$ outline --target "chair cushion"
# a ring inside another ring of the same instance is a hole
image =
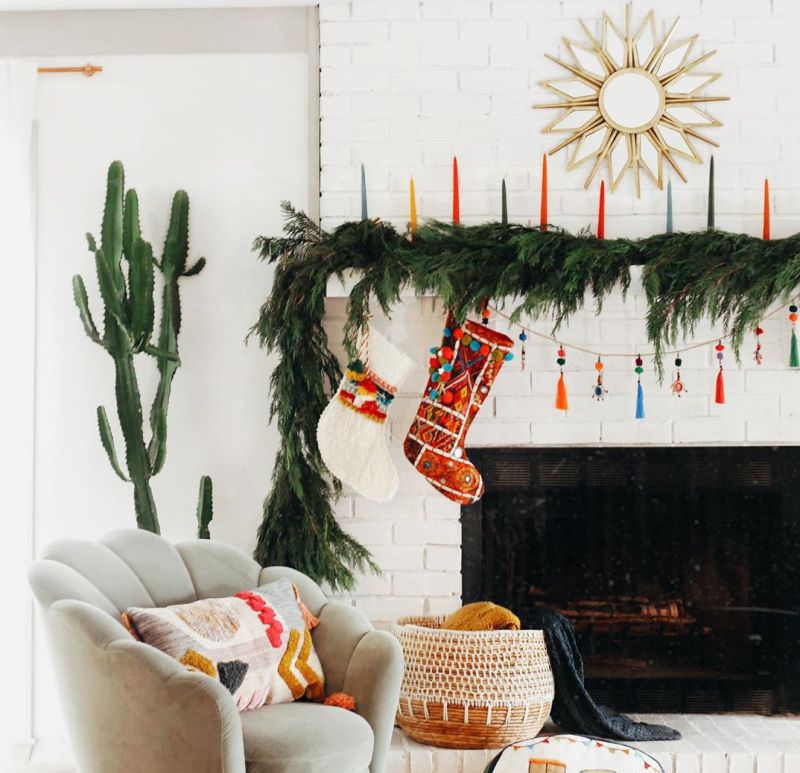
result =
[[[356,713],[339,708],[304,702],[272,705],[241,715],[248,773],[367,773],[373,749],[373,732],[367,721]]]
[[[243,591],[230,598],[205,599],[191,603],[160,608],[129,608],[122,619],[136,637],[168,654],[188,667],[199,670],[220,681],[231,693],[239,711],[255,710],[264,705],[295,700],[303,696],[322,697],[324,688],[322,667],[314,649],[303,611],[290,581],[285,578],[250,591]]]

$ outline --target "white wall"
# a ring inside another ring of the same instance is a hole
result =
[[[472,224],[500,217],[500,178],[508,180],[510,220],[538,223],[540,155],[556,141],[540,132],[555,113],[531,110],[532,103],[551,100],[538,81],[563,75],[543,54],[565,55],[561,36],[580,37],[579,17],[592,25],[603,11],[622,21],[624,0],[323,0],[321,5],[322,123],[322,215],[327,228],[360,215],[358,164],[366,164],[370,214],[404,225],[408,218],[408,180],[415,177],[420,217],[450,218],[452,155],[460,160],[462,221]],[[519,358],[505,366],[469,435],[469,445],[800,443],[800,373],[787,369],[789,329],[784,310],[763,325],[765,364],[757,369],[751,359],[752,341],[746,342],[741,369],[729,351],[725,361],[726,405],[714,405],[714,353],[711,347],[684,354],[683,376],[689,394],[677,401],[654,377],[649,359],[644,379],[647,419],[634,421],[635,381],[632,359],[606,359],[607,400],[599,405],[589,397],[595,376],[593,357],[568,349],[566,377],[572,406],[566,418],[553,407],[557,375],[555,345],[528,340],[528,371],[520,372]],[[760,236],[763,177],[771,178],[773,238],[796,232],[800,221],[799,82],[800,3],[784,0],[675,0],[669,3],[634,3],[636,20],[654,7],[662,31],[677,13],[683,17],[678,37],[699,33],[699,51],[719,50],[706,69],[723,73],[712,91],[732,98],[711,108],[725,126],[707,132],[722,144],[715,152],[717,226]],[[460,509],[434,492],[404,459],[400,448],[426,380],[422,366],[405,384],[391,414],[392,448],[401,477],[400,494],[387,506],[347,495],[337,509],[346,528],[371,548],[386,574],[363,580],[352,601],[376,620],[389,621],[400,615],[445,612],[460,604]],[[597,318],[590,306],[561,331],[564,342],[616,352],[648,351],[644,329],[645,299],[636,281],[626,302],[613,296]],[[607,201],[606,237],[636,237],[664,230],[665,193],[646,183],[638,200],[629,179]],[[567,172],[564,154],[550,159],[550,221],[573,231],[595,225],[598,181],[591,192],[583,191],[584,172]],[[390,320],[376,320],[392,340],[422,364],[441,333],[443,311],[423,300],[405,303]],[[673,177],[676,228],[687,230],[705,227],[708,166],[684,163],[688,185]],[[344,301],[329,300],[328,329],[334,341],[341,337]],[[719,334],[706,324],[697,333],[699,340]],[[534,327],[549,333],[549,322],[541,319]]]
[[[307,206],[308,148],[307,58],[305,54],[260,54],[213,56],[90,56],[86,59],[102,63],[105,72],[92,79],[65,76],[41,78],[38,96],[38,224],[36,501],[35,524],[37,550],[58,537],[97,538],[108,530],[134,526],[131,486],[113,475],[97,436],[95,405],[106,405],[121,457],[125,449],[115,416],[113,360],[84,335],[71,296],[71,276],[78,271],[85,277],[96,322],[103,322],[92,257],[85,247],[84,231],[99,232],[107,164],[117,157],[125,162],[127,181],[140,195],[143,234],[161,254],[172,192],[182,186],[190,195],[191,260],[204,255],[209,263],[199,276],[181,280],[183,326],[179,342],[182,364],[173,382],[166,466],[152,483],[164,535],[173,540],[194,537],[195,505],[200,474],[209,473],[215,482],[213,536],[251,552],[278,442],[277,433],[268,427],[266,387],[271,365],[255,341],[246,347],[244,338],[270,288],[272,268],[258,262],[250,247],[255,235],[280,231],[279,201],[287,197]],[[48,662],[40,646],[37,656],[34,734],[45,747],[59,737],[59,709],[54,700]],[[137,356],[146,417],[156,381],[155,360]]]

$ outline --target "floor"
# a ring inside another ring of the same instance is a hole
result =
[[[670,725],[680,730],[684,736],[680,741],[632,744],[658,758],[667,773],[800,773],[800,716],[771,717],[736,715],[632,715],[638,719]],[[481,773],[497,752],[493,750],[486,751],[437,749],[417,744],[409,740],[402,731],[396,728],[385,773]],[[29,764],[10,769],[9,773],[75,773],[70,766]],[[543,732],[556,732],[553,726],[545,726]]]
[[[800,717],[771,717],[736,715],[633,715],[638,719],[669,725],[680,730],[683,736],[680,741],[631,744],[656,757],[661,763],[666,773],[800,773]],[[385,773],[481,773],[497,752],[491,751],[434,749],[411,742],[401,730],[395,730],[389,762]],[[556,732],[552,726],[546,726],[542,732]]]

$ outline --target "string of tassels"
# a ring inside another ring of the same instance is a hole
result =
[[[637,375],[637,385],[636,402],[635,419],[645,419],[644,398],[643,388],[641,382],[641,375],[643,372],[643,360],[640,354],[638,355],[635,361],[635,372]]]
[[[559,410],[567,411],[569,406],[565,380],[564,377],[563,367],[566,362],[566,353],[564,347],[559,347],[558,352],[557,364],[559,365],[560,375],[557,383],[555,407]]]
[[[789,319],[792,327],[790,347],[790,356],[789,367],[800,367],[800,354],[798,350],[798,344],[796,332],[796,325],[798,318],[798,306],[794,304],[789,306]]]
[[[720,404],[725,404],[725,396],[723,368],[724,351],[725,347],[720,340],[715,347],[717,354],[716,354],[719,364],[719,368],[716,380],[715,397],[715,403]]]

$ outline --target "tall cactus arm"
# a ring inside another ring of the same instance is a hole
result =
[[[158,356],[159,381],[150,412],[151,437],[148,448],[152,475],[156,475],[163,467],[166,457],[167,425],[167,415],[171,391],[171,384],[179,365],[177,357],[177,334],[173,323],[174,315],[174,304],[177,294],[177,280],[164,286],[162,294],[162,303],[158,347],[159,351],[171,356]]]
[[[210,539],[210,533],[209,526],[213,518],[213,487],[212,480],[209,476],[205,475],[200,478],[197,508],[197,522],[198,528],[197,535],[199,539]]]
[[[115,161],[110,166],[108,172],[106,197],[101,232],[101,247],[113,277],[114,283],[124,289],[124,280],[122,275],[121,262],[123,247],[123,221],[124,171],[121,162]]]
[[[141,233],[138,196],[134,189],[130,189],[125,193],[123,213],[122,236],[122,252],[125,258],[130,262],[135,243],[141,238]]]
[[[124,481],[129,481],[129,479],[123,472],[120,466],[117,455],[113,435],[104,406],[98,406],[96,412],[99,432],[102,444],[107,454],[110,463],[115,473]]]
[[[84,282],[80,275],[74,275],[72,282],[74,300],[78,309],[80,317],[84,330],[89,338],[100,345],[104,345],[91,314],[88,303],[88,298]]]
[[[183,277],[187,277],[194,276],[200,273],[206,264],[206,259],[201,257],[191,266],[184,271],[182,275]]]
[[[109,316],[114,324],[127,332],[127,321],[125,317],[124,287],[121,274],[113,270],[102,249],[98,249],[95,253],[95,260],[99,289],[105,306],[106,316],[106,324],[105,339],[110,341]]]
[[[145,346],[149,345],[154,323],[154,271],[152,249],[151,245],[139,237],[131,247],[129,255],[129,284],[128,288],[130,312],[130,333],[133,344],[134,351],[142,351]]]
[[[189,199],[186,191],[180,190],[174,194],[171,207],[170,219],[162,257],[162,270],[167,280],[178,277],[185,272],[189,248]]]

